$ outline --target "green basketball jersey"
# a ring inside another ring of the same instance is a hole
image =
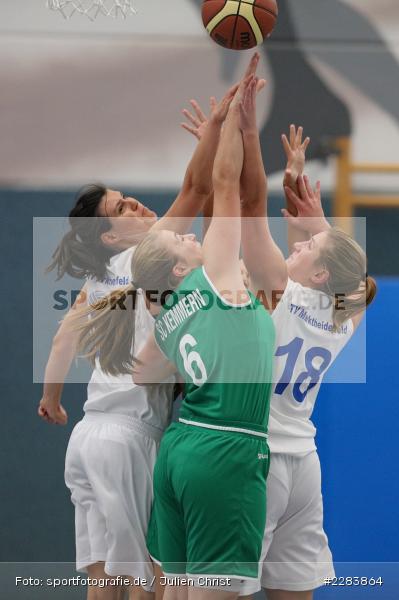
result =
[[[270,316],[259,301],[251,294],[247,304],[234,305],[222,298],[207,276],[205,269],[201,267],[191,272],[168,300],[157,317],[155,325],[155,334],[158,345],[167,358],[176,365],[186,384],[185,394],[180,413],[181,419],[203,423],[244,428],[262,432],[267,432],[272,375],[272,365],[274,350],[274,326]]]

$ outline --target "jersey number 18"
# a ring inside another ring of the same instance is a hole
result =
[[[320,347],[313,347],[308,350],[304,356],[306,369],[308,369],[299,374],[293,386],[293,396],[297,402],[303,402],[308,392],[317,385],[321,376],[331,363],[332,356],[330,352],[324,348]],[[281,396],[291,381],[295,366],[304,342],[303,338],[295,337],[289,344],[279,347],[276,352],[276,356],[282,356],[287,355],[287,359],[284,371],[280,380],[276,386],[275,393]],[[313,360],[317,357],[323,359],[317,369],[313,364]],[[302,392],[301,387],[306,379],[311,379],[308,385]]]

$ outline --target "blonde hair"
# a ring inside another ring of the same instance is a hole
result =
[[[76,327],[80,332],[78,347],[78,352],[82,354],[94,365],[97,359],[102,370],[109,375],[132,374],[135,360],[134,355],[135,329],[135,313],[137,298],[137,291],[140,287],[146,294],[146,298],[152,292],[158,296],[151,298],[154,302],[160,304],[162,297],[176,288],[180,280],[173,273],[173,269],[178,260],[172,249],[160,241],[160,232],[153,232],[148,234],[137,247],[132,258],[132,268],[133,283],[128,287],[114,291],[105,298],[81,311],[77,317],[71,317],[76,319]]]
[[[154,290],[163,292],[175,289],[181,280],[173,274],[173,269],[178,261],[177,255],[168,247],[166,243],[160,243],[160,232],[156,231],[148,234],[140,244],[136,248],[132,261],[132,274],[135,287],[140,288],[146,292]]]
[[[376,280],[367,275],[367,259],[365,253],[359,244],[343,231],[335,227],[328,230],[326,244],[321,248],[318,263],[329,272],[329,277],[322,290],[335,300],[334,305],[333,321],[335,329],[339,328],[344,322],[363,310],[372,302],[377,292]]]

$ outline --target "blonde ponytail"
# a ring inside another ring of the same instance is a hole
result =
[[[366,308],[373,300],[377,291],[376,281],[372,277],[367,276],[364,282],[361,283],[358,290],[343,299],[341,305],[341,295],[337,293],[336,298],[334,314],[333,318],[335,329],[337,329],[347,320],[366,309]]]
[[[135,311],[137,300],[138,289],[142,290],[155,304],[161,304],[162,298],[169,292],[175,289],[181,280],[173,274],[173,268],[178,260],[171,249],[163,242],[159,232],[150,232],[137,247],[133,255],[131,268],[135,283],[125,288],[114,291],[94,304],[82,309],[67,318],[73,320],[72,327],[80,332],[78,347],[78,352],[82,354],[94,365],[98,361],[102,370],[109,375],[132,374],[135,360],[134,354],[135,330]]]
[[[77,351],[90,361],[94,367],[97,360],[103,372],[113,376],[132,373],[135,358],[133,353],[135,337],[135,311],[137,300],[137,292],[133,285],[114,291],[94,304],[80,311],[78,315],[73,315],[69,317],[75,320],[75,327],[80,333]]]
[[[369,306],[373,301],[377,293],[377,286],[376,282],[373,277],[367,275],[366,278],[366,306]]]
[[[330,274],[324,290],[330,297],[335,298],[333,317],[333,322],[335,330],[339,329],[343,323],[365,309],[373,301],[377,291],[377,286],[375,280],[366,274],[367,268],[367,259],[365,253],[358,243],[347,234],[338,228],[331,228],[328,232],[327,242],[320,252],[319,262]]]

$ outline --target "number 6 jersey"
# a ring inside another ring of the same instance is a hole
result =
[[[155,336],[160,349],[176,366],[186,383],[185,394],[180,413],[180,419],[187,422],[209,424],[226,428],[230,427],[263,433],[267,432],[272,375],[272,365],[274,349],[274,327],[271,317],[252,294],[246,304],[233,304],[220,295],[210,280],[205,270],[202,266],[191,272],[168,300],[156,319]]]
[[[333,331],[333,311],[332,300],[323,292],[305,287],[289,279],[287,286],[272,316],[276,330],[276,347],[273,371],[273,390],[271,402],[269,426],[269,443],[271,452],[293,454],[310,452],[316,449],[314,438],[316,430],[310,419],[324,374],[353,334],[352,320],[347,320],[337,331]]]

